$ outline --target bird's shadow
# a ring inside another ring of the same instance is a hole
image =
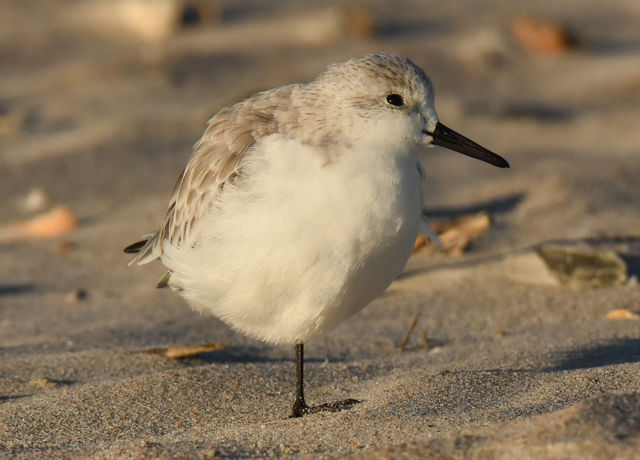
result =
[[[427,217],[434,220],[441,219],[447,219],[459,217],[465,215],[477,213],[483,211],[495,215],[505,214],[512,211],[522,202],[525,197],[525,193],[515,193],[488,201],[480,202],[466,206],[460,207],[433,208],[425,209],[423,212]]]
[[[620,339],[611,339],[581,347],[555,352],[552,358],[553,364],[545,367],[472,369],[450,370],[441,371],[441,374],[477,374],[492,373],[517,374],[528,374],[547,373],[604,367],[613,365],[635,363],[640,362],[640,338],[622,338]]]
[[[605,39],[594,41],[588,44],[590,52],[591,52],[597,55],[616,55],[635,54],[639,52],[640,48],[640,39],[636,38],[630,39],[617,39],[613,37],[608,37]]]
[[[376,36],[387,38],[406,38],[429,35],[430,36],[437,36],[442,35],[451,30],[451,24],[445,21],[439,20],[428,21],[420,20],[413,21],[403,20],[396,20],[392,18],[385,18],[376,25]]]
[[[9,402],[9,401],[18,400],[32,396],[33,395],[29,395],[25,394],[23,395],[0,395],[0,403]]]
[[[539,122],[554,123],[565,122],[570,121],[585,113],[578,108],[565,105],[556,105],[538,101],[522,100],[520,101],[513,101],[496,106],[487,108],[485,104],[471,104],[467,106],[467,112],[477,114],[486,114],[488,110],[495,118],[512,120],[516,119],[531,120],[535,120]]]
[[[640,362],[640,338],[621,338],[619,339],[611,339],[604,342],[578,348],[567,350],[559,353],[555,364],[543,370],[548,372],[594,368],[620,364]]]
[[[204,353],[181,359],[182,362],[190,364],[209,364],[232,363],[273,363],[294,362],[294,356],[293,347],[289,356],[275,356],[272,354],[273,350],[268,346],[248,345],[234,345],[223,349]],[[305,363],[319,363],[324,362],[324,359],[305,356]],[[346,359],[337,359],[331,358],[331,362],[342,362]]]
[[[593,368],[619,364],[640,362],[640,338],[622,338],[620,339],[612,339],[587,346],[560,351],[555,353],[553,358],[554,364],[541,368],[505,369],[487,369],[476,371],[451,371],[460,373],[473,372],[488,372],[497,371],[518,373],[523,372],[552,372]],[[293,356],[269,356],[268,347],[262,347],[254,345],[238,345],[215,351],[203,353],[193,357],[183,359],[184,362],[193,360],[206,363],[270,363],[293,362]],[[305,357],[305,362],[324,362],[323,358]],[[331,358],[331,362],[344,362],[349,361],[349,356],[340,359],[335,357]],[[442,340],[443,344],[448,342]]]
[[[459,217],[484,211],[492,215],[499,215],[508,213],[514,210],[525,198],[525,193],[514,193],[488,201],[480,202],[461,207],[431,208],[423,210],[423,215],[430,220],[435,221],[439,220],[454,219]],[[481,260],[463,260],[447,261],[445,265],[450,268],[459,268],[468,266],[472,266],[494,260],[499,260],[504,255],[492,255]],[[421,267],[413,269],[409,269],[402,272],[396,279],[405,279],[420,274],[441,269],[442,265],[427,267]]]
[[[34,291],[34,285],[30,283],[20,283],[18,284],[0,284],[0,297],[18,295]]]

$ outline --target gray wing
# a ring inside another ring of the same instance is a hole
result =
[[[200,140],[196,143],[191,157],[185,169],[176,182],[162,228],[155,233],[147,236],[145,240],[133,244],[124,251],[137,254],[128,263],[142,265],[162,256],[162,244],[165,239],[176,245],[191,244],[192,230],[227,183],[240,173],[247,150],[259,139],[280,130],[278,115],[281,109],[289,106],[292,92],[297,85],[289,85],[257,94],[242,102],[223,109],[209,120],[208,126]]]

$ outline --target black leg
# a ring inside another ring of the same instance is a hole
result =
[[[308,408],[305,401],[304,396],[304,345],[302,344],[295,344],[296,360],[296,395],[292,411],[291,417],[301,417],[307,412]]]
[[[354,399],[347,399],[330,403],[326,403],[316,406],[311,407],[306,404],[304,396],[304,348],[303,344],[295,344],[296,356],[296,395],[292,410],[291,418],[301,417],[307,414],[325,411],[334,412],[349,408],[353,405],[361,401]]]

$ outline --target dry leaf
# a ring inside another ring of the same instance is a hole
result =
[[[364,10],[359,8],[348,8],[344,11],[345,19],[345,25],[349,34],[358,38],[365,39],[369,39],[374,35],[376,27],[375,21],[371,14]]]
[[[626,309],[615,309],[608,312],[605,318],[610,320],[627,319],[633,319],[635,320],[640,319],[640,315],[637,314]]]
[[[28,220],[15,222],[11,224],[0,227],[0,241],[13,241],[27,239],[43,239],[52,238],[69,232],[78,227],[78,221],[74,214],[65,206],[59,206],[46,213],[39,214]]]
[[[512,21],[511,29],[514,36],[524,49],[533,54],[546,55],[560,55],[567,52],[576,45],[576,41],[568,30],[563,26],[559,24],[540,21],[529,18],[517,18]]]
[[[399,348],[400,352],[404,352],[408,343],[412,333],[419,319],[421,313],[419,309],[415,315],[412,322],[409,327],[401,344]]]
[[[437,232],[446,252],[453,256],[460,256],[472,241],[482,235],[486,229],[490,226],[491,220],[487,213],[482,212],[477,214],[469,215],[443,222],[434,223],[432,227]]]
[[[207,344],[187,346],[181,346],[162,348],[153,348],[140,351],[142,352],[159,354],[172,359],[178,359],[192,356],[203,353],[225,349],[227,345],[221,344],[207,343]]]
[[[419,233],[415,241],[413,251],[414,253],[420,250],[422,248],[427,246],[426,241],[424,235],[421,233]]]
[[[56,381],[52,380],[47,377],[42,376],[34,379],[29,382],[31,386],[39,388],[52,388],[58,386],[58,384]]]

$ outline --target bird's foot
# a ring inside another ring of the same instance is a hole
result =
[[[350,408],[354,405],[362,401],[350,398],[343,400],[335,401],[330,403],[326,403],[315,406],[309,406],[303,401],[296,400],[294,403],[292,413],[289,418],[294,418],[301,417],[308,414],[312,414],[320,412],[336,412]]]
[[[291,412],[290,418],[296,418],[301,417],[306,414],[307,414],[310,408],[309,407],[304,400],[305,399],[296,398],[293,405],[292,410],[292,414]]]
[[[315,406],[311,406],[307,408],[307,414],[321,412],[336,412],[350,408],[354,405],[360,403],[361,401],[356,399],[348,398],[349,399],[340,400],[329,403],[326,403]]]

